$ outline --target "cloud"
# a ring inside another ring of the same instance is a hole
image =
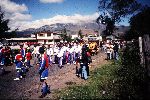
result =
[[[17,21],[15,20],[20,21],[30,20],[32,17],[31,15],[27,14],[17,13],[13,13],[10,19],[10,20]]]
[[[40,0],[40,2],[45,3],[60,3],[64,1],[65,0]]]
[[[49,25],[59,23],[64,23],[68,24],[66,23],[80,24],[84,23],[91,22],[95,21],[96,19],[99,15],[100,14],[96,13],[90,15],[86,15],[76,14],[68,16],[66,15],[56,15],[56,16],[44,19],[41,19],[32,21],[32,16],[26,12],[28,12],[28,9],[26,5],[24,4],[16,4],[16,3],[9,0],[0,0],[0,6],[1,6],[3,11],[5,11],[5,17],[6,19],[10,19],[9,26],[11,29],[12,30],[17,29],[15,28],[19,28],[19,30],[24,30],[30,28],[39,28],[45,25]],[[48,0],[51,1],[64,1],[62,0]]]
[[[81,24],[95,21],[96,19],[99,15],[98,13],[95,13],[91,15],[85,15],[75,14],[71,16],[62,15],[58,15],[51,18],[43,19],[27,22],[18,23],[20,26],[21,27],[18,29],[23,30],[30,28],[38,28],[45,25],[49,25],[59,23],[63,23],[68,24],[66,23]]]
[[[11,0],[0,0],[1,4],[0,2],[0,6],[2,7],[2,11],[3,10],[6,12],[12,13],[15,12],[23,12],[28,10],[28,9],[25,5],[25,4],[20,5],[10,1]]]
[[[2,11],[6,12],[5,13],[5,17],[3,18],[8,19],[10,19],[9,26],[11,29],[12,30],[13,30],[19,26],[15,26],[13,25],[17,25],[17,23],[21,23],[25,21],[31,20],[32,16],[29,14],[27,14],[28,10],[27,6],[24,4],[18,4],[9,0],[0,0],[0,4]]]

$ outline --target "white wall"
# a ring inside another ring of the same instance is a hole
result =
[[[78,37],[78,35],[71,35],[71,38],[74,39]]]

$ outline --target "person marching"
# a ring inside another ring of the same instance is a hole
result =
[[[54,58],[53,62],[54,64],[58,64],[58,57],[57,57],[59,49],[58,46],[55,46],[54,49]]]
[[[74,49],[71,44],[70,47],[68,51],[69,51],[69,61],[71,65],[73,62],[73,53]]]
[[[32,55],[31,54],[30,49],[28,49],[26,55],[26,65],[28,68],[32,67],[30,64],[30,60],[32,59]]]
[[[118,57],[118,51],[119,47],[117,42],[115,42],[114,45],[113,49],[114,51],[114,59],[116,60],[120,59]]]
[[[22,67],[23,65],[22,60],[22,56],[17,50],[16,52],[15,61],[14,61],[16,65],[17,77],[13,80],[20,80],[21,77],[22,79]]]
[[[5,51],[5,66],[11,65],[11,58],[10,60],[11,55],[9,54],[11,54],[11,50],[9,46],[6,46]]]
[[[32,52],[34,59],[34,64],[32,65],[36,65],[37,63],[38,55],[37,50],[38,52],[36,45],[34,45],[33,52]]]
[[[3,46],[1,50],[1,65],[4,65],[5,64],[6,52],[5,46]]]
[[[2,58],[2,51],[3,47],[1,45],[0,50],[0,64],[1,66]]]
[[[25,59],[25,57],[26,51],[24,47],[23,49],[23,45],[20,45],[20,52],[22,56],[24,62]]]
[[[44,49],[44,47],[40,47],[39,50],[40,55],[41,53],[41,59],[39,69],[40,78],[40,82],[42,82],[42,90],[41,88],[42,95],[39,97],[42,98],[44,97],[48,94],[46,93],[50,93],[49,87],[48,86],[46,80],[48,77],[48,73],[49,61],[47,60],[49,60],[47,55]],[[41,86],[41,83],[40,84]]]
[[[52,64],[52,60],[53,50],[51,46],[49,44],[47,50],[47,55],[49,59],[49,64]]]
[[[89,63],[93,62],[91,60],[91,53],[90,55],[89,50],[86,44],[84,44],[82,48],[82,54],[81,52],[82,56],[82,62],[84,66],[83,65],[84,78],[85,79],[86,78],[87,80],[88,76],[90,76],[89,73]],[[84,67],[85,65],[85,70],[87,71],[84,71]],[[90,59],[89,60],[89,58],[90,58]],[[86,75],[87,75],[87,76],[86,77]]]
[[[75,51],[77,47],[76,44],[77,43],[74,43],[72,49],[73,47],[73,54],[72,52],[73,58],[73,63],[76,64],[75,61],[76,63],[76,51]]]
[[[59,68],[62,68],[63,66],[63,55],[64,53],[63,48],[60,47],[58,53],[57,58],[58,56],[59,63],[58,64]]]
[[[110,60],[111,58],[111,53],[110,46],[110,42],[106,44],[106,50],[107,56],[107,60]]]
[[[71,52],[71,46],[69,44],[68,47],[66,51],[67,51],[66,54],[67,60],[67,64],[71,64],[72,63],[71,58],[72,60],[71,56],[72,58],[71,54],[70,50]]]

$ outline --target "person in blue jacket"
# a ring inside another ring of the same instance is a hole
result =
[[[40,47],[39,50],[40,55],[41,53],[41,58],[39,67],[40,81],[42,84],[42,90],[41,88],[42,95],[39,97],[42,98],[44,97],[48,94],[46,93],[50,93],[50,91],[46,81],[48,77],[48,73],[49,61],[48,57],[45,51],[44,47]]]
[[[22,45],[20,45],[20,52],[22,56],[22,60],[24,63],[26,53],[26,49],[22,47],[24,46]]]

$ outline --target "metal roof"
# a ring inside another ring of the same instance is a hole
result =
[[[36,38],[11,38],[9,39],[5,39],[8,40],[36,40]]]

